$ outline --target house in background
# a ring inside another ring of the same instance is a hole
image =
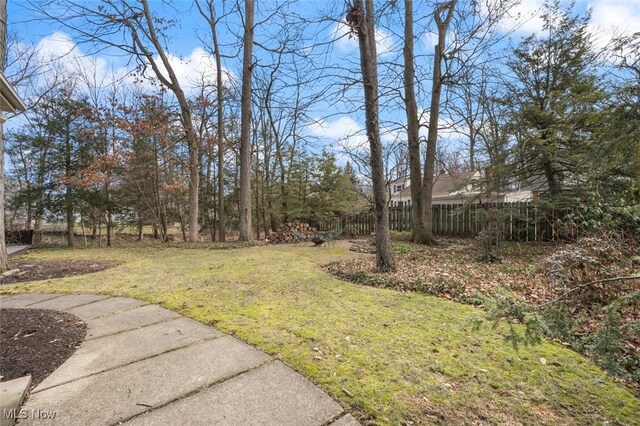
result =
[[[411,206],[411,190],[410,186],[411,182],[409,178],[399,178],[392,181],[388,184],[388,187],[390,194],[389,206],[394,207]]]
[[[546,181],[542,176],[534,177],[524,184],[516,186],[503,193],[493,194],[489,197],[482,197],[481,183],[484,173],[477,171],[454,173],[448,173],[441,171],[434,179],[432,202],[434,205],[445,204],[462,204],[471,200],[479,198],[493,202],[525,202],[531,200],[547,189]],[[390,196],[389,203],[390,207],[403,207],[412,205],[411,188],[411,180],[407,178],[399,178],[392,181],[388,184]]]

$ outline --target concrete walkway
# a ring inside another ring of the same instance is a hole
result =
[[[23,407],[29,418],[19,421],[20,425],[194,425],[324,425],[349,426],[360,424],[329,396],[295,371],[264,353],[228,335],[171,311],[133,299],[83,294],[60,295],[52,294],[27,294],[14,296],[0,296],[0,308],[28,308],[51,309],[72,313],[87,322],[87,335],[80,348],[62,365],[32,391]]]

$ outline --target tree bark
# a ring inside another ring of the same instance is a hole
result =
[[[413,23],[413,0],[405,0],[405,20],[403,53],[404,59],[404,72],[405,108],[407,119],[407,133],[409,158],[411,198],[413,202],[411,206],[412,220],[412,230],[411,237],[413,242],[422,243],[428,239],[427,232],[423,225],[422,216],[422,171],[419,132],[420,128],[417,105],[415,94],[414,40]]]
[[[252,199],[250,178],[251,170],[251,147],[250,132],[251,128],[252,58],[254,15],[254,0],[245,0],[245,18],[244,41],[243,69],[242,82],[241,117],[240,165],[240,214],[239,239],[246,242],[252,238],[252,216],[251,197]]]
[[[106,220],[107,242],[107,247],[111,247],[112,245],[113,219],[112,216],[111,201],[109,183],[105,181],[104,186],[105,198],[107,206],[106,209]]]
[[[138,232],[137,241],[140,242],[143,240],[143,236],[144,224],[140,214],[139,212],[138,217]]]
[[[217,23],[214,4],[213,0],[206,0],[207,12],[203,11],[200,5],[197,1],[195,3],[200,13],[207,21],[210,27],[213,51],[216,63],[216,79],[217,101],[217,135],[218,145],[217,158],[218,180],[218,235],[219,241],[225,241],[226,227],[224,192],[224,140],[225,136],[224,131],[224,99],[222,75],[221,54],[219,48],[216,23]]]
[[[217,154],[218,182],[218,235],[219,241],[225,241],[226,230],[225,217],[224,182],[224,120],[223,97],[223,88],[221,62],[221,56],[218,43],[215,22],[212,27],[212,36],[215,52],[217,83],[217,111],[218,119],[217,128],[218,150]]]
[[[432,218],[432,199],[435,170],[435,161],[438,133],[438,124],[440,109],[440,102],[443,83],[441,67],[445,52],[446,35],[456,6],[457,0],[451,0],[437,6],[434,16],[438,29],[438,43],[435,47],[434,64],[432,82],[432,91],[430,107],[429,125],[427,139],[427,149],[424,170],[422,194],[422,221],[425,232],[422,239],[416,242],[423,244],[435,245],[437,243],[433,235]],[[442,14],[445,14],[444,19]]]
[[[8,268],[8,264],[5,237],[5,204],[4,200],[5,196],[4,159],[4,117],[0,110],[0,272],[5,272]],[[7,1],[2,1],[0,5],[0,71],[4,72],[6,61],[7,47],[6,43],[7,33]]]
[[[75,246],[74,223],[74,202],[72,190],[70,183],[66,181],[65,186],[65,200],[67,232],[67,246],[71,248]],[[67,124],[65,147],[65,176],[68,180],[71,177],[72,159],[70,130]]]
[[[5,238],[5,203],[4,201],[5,195],[4,184],[5,186],[4,169],[4,133],[3,128],[4,124],[3,122],[4,116],[0,120],[0,272],[5,272],[8,268],[8,263]],[[6,11],[6,2],[3,7]],[[0,19],[4,19],[1,16]]]
[[[382,145],[380,137],[379,120],[377,61],[374,21],[374,13],[373,0],[366,0],[366,9],[362,0],[356,0],[347,17],[348,22],[356,29],[358,36],[361,68],[364,87],[366,127],[370,148],[370,162],[372,177],[376,218],[375,238],[376,242],[376,264],[378,269],[385,271],[395,269],[395,264],[392,254],[389,227],[389,211],[386,194],[382,153]]]
[[[168,81],[164,76],[153,56],[138,37],[135,27],[129,22],[124,23],[130,28],[135,44],[148,60],[154,72],[163,85],[170,89],[176,97],[180,108],[182,122],[188,147],[189,191],[189,242],[198,242],[199,190],[199,172],[198,149],[198,140],[193,126],[191,109],[184,93],[162,44],[158,38],[154,22],[154,18],[151,14],[149,7],[148,0],[141,0],[149,37],[168,75]]]

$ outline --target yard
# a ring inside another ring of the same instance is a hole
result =
[[[380,424],[422,424],[435,423],[458,424],[496,423],[505,424],[634,424],[640,411],[640,402],[625,385],[615,383],[585,358],[557,344],[547,343],[515,350],[503,338],[502,330],[485,327],[472,331],[469,318],[481,311],[470,306],[415,292],[404,292],[347,283],[326,273],[323,265],[334,261],[366,262],[366,255],[350,252],[343,243],[334,247],[270,246],[217,250],[213,246],[195,245],[187,247],[133,246],[108,249],[102,248],[37,250],[23,258],[32,261],[89,261],[117,265],[95,273],[21,284],[8,284],[0,287],[1,293],[42,292],[81,292],[128,296],[156,303],[232,334],[279,358],[312,380],[351,410],[360,420]]]

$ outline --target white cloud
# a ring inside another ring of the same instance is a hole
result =
[[[438,36],[436,32],[432,31],[426,31],[424,34],[423,39],[424,43],[429,50],[430,50],[435,47],[438,43]]]
[[[340,50],[345,51],[350,51],[354,50],[358,48],[358,43],[355,34],[352,33],[350,28],[347,24],[343,22],[336,23],[336,25],[332,33],[332,40]]]
[[[59,68],[64,72],[68,73],[89,72],[99,77],[105,77],[108,73],[108,66],[107,61],[103,58],[89,56],[84,54],[70,36],[62,32],[56,32],[41,39],[36,48],[39,61],[46,67]]]
[[[364,127],[352,118],[347,116],[343,116],[333,120],[318,119],[309,126],[310,133],[315,136],[333,139],[339,139],[362,132]]]
[[[349,116],[343,116],[332,120],[318,119],[308,126],[309,131],[311,135],[336,142],[343,146],[353,149],[364,147],[367,140],[364,128],[365,127]]]
[[[186,90],[193,90],[201,86],[202,82],[208,85],[214,85],[216,81],[216,64],[213,56],[200,47],[196,47],[186,58],[182,59],[169,53],[168,58],[169,64],[174,71],[182,87]],[[168,73],[162,63],[159,56],[155,56],[155,61],[161,65],[161,70],[164,76],[168,79]],[[223,70],[223,78],[226,84],[230,84],[230,74],[227,70]],[[149,76],[153,73],[147,73]]]
[[[407,141],[406,132],[404,128],[381,127],[380,131],[381,137],[383,144],[390,144],[399,141]]]
[[[391,33],[385,30],[380,29],[376,29],[375,33],[377,50],[378,55],[383,56],[390,54],[392,51],[393,39]]]
[[[343,22],[339,22],[335,27],[332,33],[332,40],[335,42],[338,49],[344,52],[351,52],[358,49],[358,41],[356,36],[351,31],[349,26]],[[385,56],[392,53],[393,39],[391,33],[378,27],[375,31],[376,43],[376,48],[378,56]]]
[[[41,39],[37,46],[39,58],[45,65],[52,67],[60,67],[65,73],[80,73],[89,74],[98,83],[121,79],[129,75],[133,69],[122,66],[116,63],[116,58],[105,56],[96,56],[86,55],[70,36],[62,32],[56,32]],[[168,58],[169,62],[184,90],[189,93],[194,91],[203,83],[210,85],[215,84],[216,76],[216,66],[214,57],[200,47],[196,47],[186,58],[182,59],[177,56],[169,54]],[[226,85],[230,84],[233,76],[226,68],[222,73]],[[150,68],[144,73],[147,79],[155,80],[155,75]],[[158,55],[154,59],[159,63],[164,76],[169,77]],[[147,89],[154,87],[150,80],[142,81],[142,86]],[[134,84],[134,77],[130,76],[125,79],[130,84]]]
[[[516,32],[525,33],[537,33],[541,31],[543,26],[543,21],[540,17],[540,12],[546,0],[522,0],[519,4],[515,5],[504,18],[500,21],[499,26],[502,31],[511,31],[516,30]]]
[[[640,0],[594,0],[586,4],[592,8],[592,18],[590,26],[590,31],[595,37],[595,41],[597,45],[602,46],[611,40],[615,35],[628,34],[640,31]]]
[[[592,15],[590,30],[599,45],[603,45],[610,40],[613,35],[624,33],[628,33],[640,30],[640,0],[578,0],[575,6],[575,12],[584,13],[588,8],[592,8]],[[502,31],[510,31],[517,28],[516,33],[524,34],[537,33],[541,32],[543,27],[543,21],[539,16],[546,0],[523,0],[511,9],[508,16],[502,19],[499,26]],[[569,2],[565,0],[561,2],[561,7],[569,7]]]
[[[342,116],[332,120],[318,119],[308,126],[309,133],[313,136],[335,143],[350,149],[368,149],[368,142],[364,126],[349,116]],[[466,133],[464,127],[457,123],[453,119],[446,117],[440,117],[438,137],[439,141],[450,141],[462,139]],[[381,127],[380,131],[382,142],[386,145],[400,141],[406,144],[406,132],[404,128],[392,127]],[[421,122],[420,135],[423,140],[426,138],[428,130],[427,126],[429,118],[429,113],[424,110],[420,110],[421,118]]]
[[[73,57],[77,57],[79,52],[75,51],[77,46],[68,35],[62,32],[56,32],[43,38],[39,43],[37,47],[39,56],[44,60],[69,60]]]

